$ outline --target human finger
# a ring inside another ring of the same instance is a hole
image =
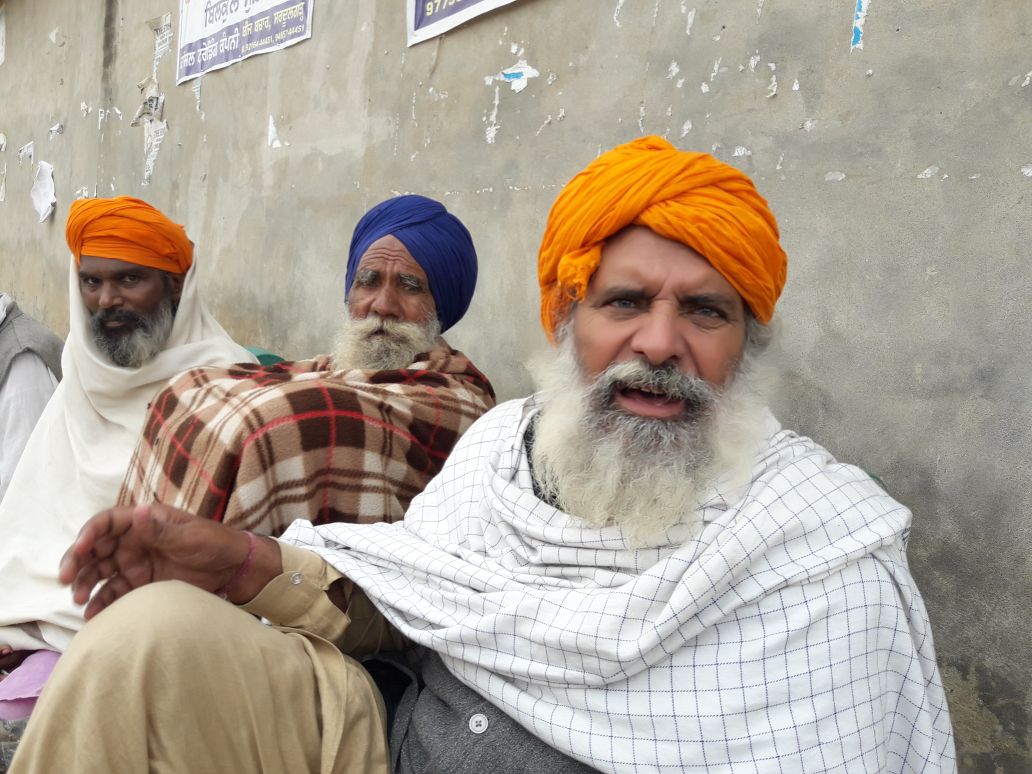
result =
[[[90,518],[81,529],[75,541],[66,551],[60,562],[58,574],[59,582],[67,585],[75,578],[84,566],[98,557],[110,555],[117,549],[120,539],[133,525],[133,514],[142,507],[121,506],[102,511]]]
[[[84,619],[89,620],[118,599],[134,589],[120,573],[110,577],[91,598],[84,611]]]
[[[113,558],[91,560],[81,568],[71,583],[73,600],[77,604],[84,604],[89,600],[95,586],[118,573],[118,566]]]

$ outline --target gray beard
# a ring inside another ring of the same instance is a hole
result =
[[[127,311],[107,312],[98,311],[90,317],[90,331],[97,349],[116,366],[127,368],[139,368],[157,356],[165,347],[172,331],[175,315],[175,302],[166,295],[151,315],[146,316]],[[134,325],[134,329],[126,335],[114,335],[104,327],[103,322],[113,319],[119,319]]]
[[[749,481],[756,453],[765,435],[765,377],[759,376],[758,356],[746,353],[727,388],[719,391],[703,381],[631,361],[610,367],[587,385],[572,346],[572,336],[563,336],[557,352],[530,366],[541,391],[542,409],[535,429],[531,460],[535,480],[544,494],[564,511],[595,527],[616,525],[623,528],[631,545],[677,544],[693,537],[702,529],[701,502],[716,482],[735,490]],[[679,419],[665,420],[636,416],[621,409],[612,402],[618,384],[658,389],[685,401],[685,411]]]
[[[412,364],[417,356],[432,349],[441,330],[439,322],[436,317],[424,323],[411,323],[381,317],[375,314],[370,314],[364,318],[356,319],[347,314],[336,336],[332,358],[336,369],[391,370],[404,368]]]

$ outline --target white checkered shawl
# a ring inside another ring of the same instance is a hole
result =
[[[906,563],[905,546],[911,514],[857,467],[836,463],[823,448],[770,422],[771,432],[746,491],[730,501],[716,490],[702,505],[705,526],[695,538],[674,527],[663,546],[631,550],[618,527],[591,528],[535,497],[523,437],[535,404],[533,398],[502,404],[479,419],[461,439],[440,473],[412,503],[403,523],[362,525],[293,523],[283,539],[315,551],[362,587],[392,624],[414,641],[439,652],[453,673],[551,746],[607,772],[955,772],[953,739],[926,611]]]

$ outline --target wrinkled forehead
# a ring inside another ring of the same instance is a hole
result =
[[[405,274],[415,276],[426,282],[427,278],[426,273],[403,243],[393,235],[386,235],[373,242],[366,250],[360,258],[356,268],[356,273],[370,270],[390,274]]]

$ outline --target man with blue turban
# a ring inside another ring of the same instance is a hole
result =
[[[166,504],[258,534],[277,535],[293,521],[368,523],[401,519],[410,501],[436,474],[461,434],[495,403],[490,383],[465,356],[450,347],[440,335],[458,322],[469,307],[477,280],[477,255],[468,229],[440,203],[421,196],[405,195],[382,202],[365,214],[355,228],[347,260],[346,312],[332,354],[295,362],[188,371],[171,382],[151,403],[148,418],[118,499],[121,504]]]

